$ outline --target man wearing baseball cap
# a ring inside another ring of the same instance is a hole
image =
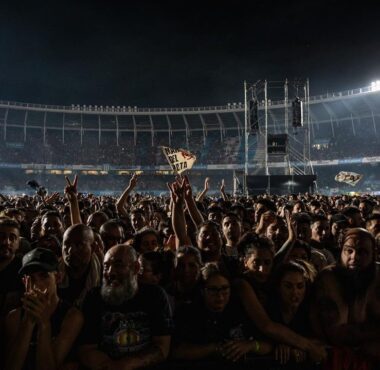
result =
[[[25,255],[22,260],[22,266],[19,271],[25,287],[25,291],[22,301],[22,306],[10,312],[5,321],[6,349],[6,359],[4,368],[9,370],[28,369],[59,369],[64,361],[82,327],[83,319],[81,312],[60,299],[57,293],[57,284],[59,279],[58,264],[58,259],[52,251],[42,248],[36,248]]]

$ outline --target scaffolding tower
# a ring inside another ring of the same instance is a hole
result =
[[[244,82],[245,134],[244,186],[245,195],[249,195],[246,178],[250,175],[264,175],[268,176],[283,175],[314,175],[310,152],[310,132],[309,89],[309,79],[301,79],[289,80],[283,81],[274,81],[260,80],[254,83]],[[268,139],[276,142],[276,137],[286,140],[283,150],[273,150],[272,144],[268,145]],[[280,98],[284,104],[271,105],[272,101]]]

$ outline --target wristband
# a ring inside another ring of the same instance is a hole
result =
[[[260,351],[260,342],[256,340],[253,340],[253,338],[250,338],[250,341],[252,341],[254,345],[254,348],[253,350],[256,354],[257,353]]]

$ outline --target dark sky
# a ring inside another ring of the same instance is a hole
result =
[[[0,5],[0,99],[61,105],[86,104],[156,106],[189,106],[223,104],[227,102],[243,101],[243,80],[254,82],[260,79],[278,80],[309,77],[312,94],[365,86],[375,79],[380,79],[380,13],[375,1],[356,1],[352,4],[334,1],[220,1],[186,2],[138,1],[78,1],[17,2],[13,5]]]

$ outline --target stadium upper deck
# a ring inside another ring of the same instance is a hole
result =
[[[197,165],[219,165],[240,166],[243,161],[244,107],[242,103],[237,103],[211,107],[165,108],[111,107],[103,106],[54,106],[0,101],[0,163],[29,163],[115,165],[122,163],[124,165],[157,166],[166,164],[157,147],[164,145],[188,148],[198,154]],[[378,161],[380,154],[380,91],[376,85],[364,88],[310,97],[310,114],[311,158],[315,164],[326,164],[330,161],[373,157],[373,161]],[[281,133],[284,129],[284,101],[269,101],[268,133]],[[67,145],[76,149],[67,150]],[[261,103],[258,109],[264,109]],[[364,139],[366,146],[362,145]]]

